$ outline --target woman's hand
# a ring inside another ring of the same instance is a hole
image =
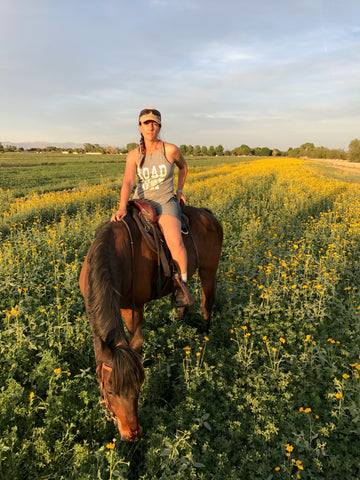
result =
[[[124,216],[125,218],[127,211],[125,206],[125,208],[121,206],[120,206],[118,210],[112,215],[111,220],[112,222],[116,222],[121,220]]]
[[[176,197],[179,204],[181,203],[181,201],[185,204],[186,204],[186,200],[184,195],[183,193],[178,191],[177,193],[176,191]]]

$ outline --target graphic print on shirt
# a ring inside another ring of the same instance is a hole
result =
[[[157,166],[152,166],[151,170],[147,167],[142,168],[142,169],[138,167],[137,170],[138,175],[142,183],[142,187],[144,191],[150,191],[159,190],[159,186],[166,177],[167,175],[167,169],[165,164],[161,164]]]

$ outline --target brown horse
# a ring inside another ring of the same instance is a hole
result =
[[[88,318],[92,329],[96,362],[104,401],[116,424],[123,441],[135,441],[142,432],[138,419],[138,398],[140,389],[144,379],[144,370],[140,359],[141,346],[143,341],[142,328],[144,304],[154,297],[152,288],[156,279],[158,267],[158,259],[156,253],[149,247],[132,216],[128,214],[122,222],[106,222],[99,226],[82,268],[79,283],[85,301]],[[202,306],[205,330],[209,329],[211,312],[214,300],[216,277],[221,251],[223,232],[221,225],[208,209],[183,206],[183,212],[189,220],[190,235],[182,235],[188,256],[188,274],[190,279],[198,267],[203,293]],[[168,295],[173,289],[173,281],[169,279],[162,290],[160,296]],[[179,318],[184,316],[186,307],[179,310]],[[128,333],[124,330],[124,318]]]

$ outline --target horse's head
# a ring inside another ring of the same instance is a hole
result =
[[[117,346],[113,353],[112,366],[102,363],[98,371],[103,398],[105,404],[116,426],[123,441],[133,442],[139,438],[142,432],[142,428],[139,424],[138,415],[138,400],[140,389],[145,377],[143,368],[139,355],[129,347]]]

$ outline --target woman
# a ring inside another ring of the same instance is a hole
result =
[[[139,128],[141,135],[140,146],[129,152],[127,158],[124,177],[120,197],[120,205],[118,211],[111,217],[111,221],[119,221],[126,215],[127,205],[129,198],[135,183],[136,173],[138,177],[137,188],[133,198],[139,198],[149,201],[155,209],[162,232],[173,259],[178,265],[181,276],[175,275],[175,306],[182,307],[191,305],[194,300],[187,285],[187,253],[181,236],[181,216],[180,201],[186,202],[183,192],[184,185],[187,174],[187,164],[178,147],[170,143],[162,142],[159,138],[161,126],[161,113],[155,109],[145,109],[140,112],[139,119]],[[178,177],[178,186],[175,198],[173,181],[174,177],[174,164],[179,168]]]

